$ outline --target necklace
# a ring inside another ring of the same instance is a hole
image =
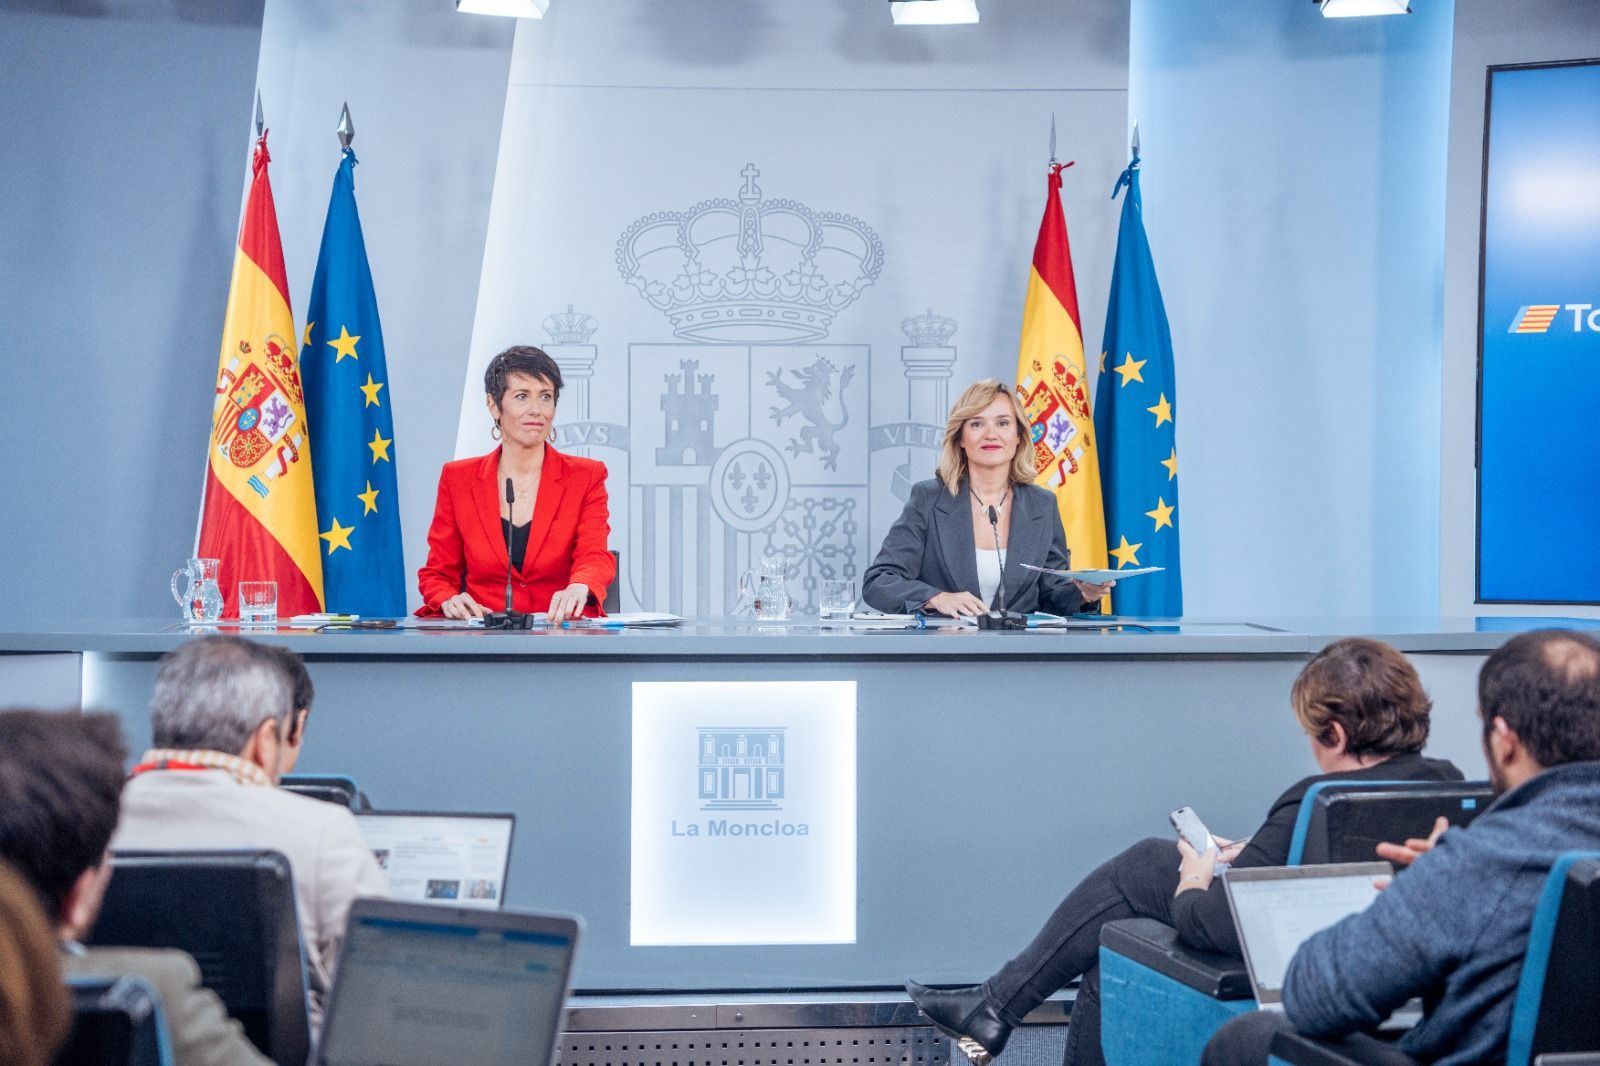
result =
[[[1008,501],[1011,494],[1011,487],[1009,483],[999,503],[992,505],[985,502],[969,484],[969,494],[972,498],[977,506],[982,510],[992,506],[998,511],[1003,511]]]

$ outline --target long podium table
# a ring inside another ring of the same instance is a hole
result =
[[[576,985],[595,990],[736,990],[893,987],[911,975],[931,983],[978,980],[1022,947],[1069,886],[1109,855],[1142,836],[1170,835],[1165,812],[1188,803],[1224,836],[1249,833],[1282,788],[1317,769],[1287,701],[1290,683],[1310,655],[1341,635],[1377,635],[1411,655],[1436,702],[1429,753],[1454,759],[1470,777],[1484,774],[1474,710],[1476,673],[1484,657],[1514,631],[1544,625],[1600,627],[1584,619],[1468,619],[1188,620],[1065,632],[855,631],[802,623],[708,622],[665,631],[260,631],[247,634],[303,653],[318,690],[300,771],[351,774],[380,809],[514,811],[518,818],[507,905],[579,912],[588,924]],[[634,682],[854,681],[856,700],[856,934],[854,943],[643,947],[630,945],[630,851]],[[0,620],[0,680],[7,704],[102,709],[120,714],[134,756],[149,743],[147,706],[158,657],[195,633],[154,620],[60,626]]]

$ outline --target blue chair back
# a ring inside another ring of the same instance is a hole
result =
[[[1465,826],[1495,798],[1489,782],[1383,781],[1318,782],[1308,789],[1298,811],[1287,865],[1374,861],[1377,843],[1427,836],[1438,816],[1447,817],[1453,826]]]
[[[54,1059],[56,1066],[172,1066],[171,1045],[159,997],[153,987],[142,978],[130,976],[71,976],[66,981],[73,1000],[72,1026],[67,1039]]]
[[[1550,871],[1536,909],[1512,1015],[1507,1057],[1508,1066],[1525,1066],[1538,1056],[1555,1053],[1600,1050],[1600,852],[1573,852],[1562,856]]]

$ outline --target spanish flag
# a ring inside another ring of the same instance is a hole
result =
[[[306,415],[284,262],[268,172],[269,157],[264,133],[257,142],[252,163],[253,177],[235,257],[217,373],[208,466],[197,549],[198,556],[219,558],[219,584],[224,600],[224,617],[236,617],[238,581],[277,581],[279,617],[323,610],[323,589]]]
[[[1073,569],[1105,568],[1107,557],[1099,471],[1074,276],[1063,209],[1060,204],[1061,170],[1072,164],[1050,164],[1047,201],[1035,249],[1024,308],[1017,379],[1019,392],[1027,415],[1037,474],[1035,483],[1049,488],[1057,497]]]

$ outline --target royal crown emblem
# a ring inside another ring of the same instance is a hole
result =
[[[883,250],[879,236],[862,220],[836,212],[816,212],[792,199],[766,200],[755,180],[761,172],[751,163],[740,172],[745,180],[737,199],[706,200],[683,212],[657,212],[635,221],[619,238],[616,257],[620,273],[652,305],[666,314],[674,334],[687,340],[716,343],[798,343],[825,338],[836,314],[856,301],[882,270]]]
[[[957,331],[957,322],[949,317],[937,315],[930,309],[924,314],[902,319],[901,327],[911,344],[917,347],[947,347],[950,337]]]
[[[598,328],[598,323],[592,316],[575,312],[573,305],[569,303],[566,314],[551,314],[544,319],[543,326],[549,337],[552,344],[565,345],[583,345],[588,343],[590,338]]]

